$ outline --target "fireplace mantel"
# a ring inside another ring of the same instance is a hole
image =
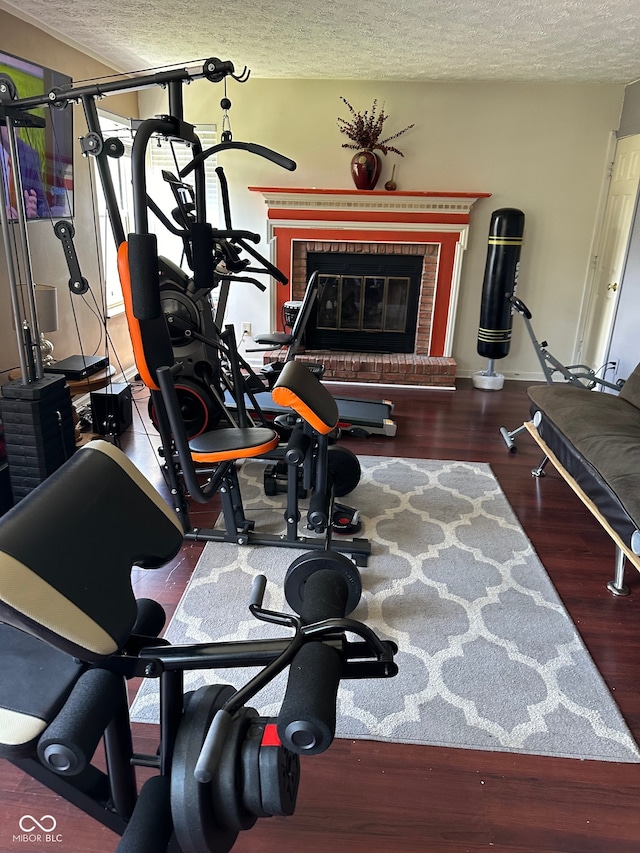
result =
[[[375,221],[385,221],[390,214],[401,214],[403,221],[435,222],[456,224],[467,221],[473,204],[480,198],[490,197],[491,193],[462,192],[376,191],[312,188],[249,187],[249,191],[261,192],[267,205],[269,219],[282,219],[285,210],[293,214],[290,218],[298,219],[294,211],[317,211],[321,218],[344,219],[334,215],[338,212],[349,214],[370,212],[378,214]],[[334,216],[322,216],[327,213]]]
[[[298,297],[294,292],[300,289],[299,257],[317,243],[317,251],[341,251],[398,252],[423,254],[437,251],[435,280],[429,287],[423,286],[425,298],[419,309],[423,318],[429,313],[429,319],[419,323],[413,362],[416,367],[446,362],[446,377],[442,381],[450,384],[451,373],[455,374],[455,363],[451,357],[463,255],[466,248],[471,209],[478,200],[490,197],[491,193],[428,191],[367,191],[340,189],[253,186],[248,189],[262,195],[267,208],[267,228],[272,260],[293,284],[293,290],[277,287],[272,319],[277,323],[284,301]],[[410,385],[409,370],[402,369],[401,373]],[[306,282],[303,269],[302,288]]]

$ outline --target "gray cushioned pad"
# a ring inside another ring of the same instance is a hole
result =
[[[538,431],[559,459],[628,545],[633,530],[640,528],[640,409],[621,396],[587,390],[572,385],[555,384],[529,387],[528,394],[533,403],[532,411],[539,410],[545,415]]]

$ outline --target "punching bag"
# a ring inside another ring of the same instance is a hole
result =
[[[515,293],[517,288],[519,261],[523,237],[525,216],[521,210],[510,208],[505,208],[494,211],[491,217],[488,242],[488,250],[483,285],[477,348],[478,354],[492,360],[507,357],[510,347],[513,316],[512,305],[507,297]]]

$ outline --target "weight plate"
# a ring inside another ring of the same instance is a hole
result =
[[[216,824],[234,832],[250,829],[255,823],[258,817],[246,808],[243,802],[243,797],[241,753],[242,746],[253,719],[258,715],[253,708],[242,708],[234,718],[228,734],[224,741],[217,770],[211,782],[211,791],[214,817]]]
[[[298,615],[302,613],[306,582],[311,575],[321,570],[332,570],[337,572],[347,580],[349,590],[345,614],[336,614],[336,616],[348,616],[359,603],[362,593],[362,583],[360,573],[357,567],[346,555],[337,552],[326,551],[322,552],[307,552],[294,560],[287,571],[284,582],[284,594],[289,605]]]
[[[214,818],[212,785],[197,782],[194,776],[194,769],[211,722],[215,714],[236,691],[228,685],[213,685],[200,688],[189,697],[177,734],[171,766],[170,789],[171,810],[175,833],[181,849],[190,853],[229,853],[236,840],[239,832],[220,828]]]
[[[360,481],[361,475],[361,467],[357,456],[347,449],[339,445],[331,445],[328,450],[328,468],[329,474],[333,481],[334,493],[335,497],[341,497],[353,491]]]
[[[260,784],[262,803],[264,810],[269,814],[275,816],[288,816],[294,813],[300,776],[300,763],[299,756],[282,746],[261,745],[259,752]]]
[[[269,813],[264,810],[262,804],[260,782],[260,767],[259,754],[266,722],[263,718],[253,722],[246,734],[241,751],[242,777],[242,797],[245,807],[252,813],[260,817],[270,817]]]

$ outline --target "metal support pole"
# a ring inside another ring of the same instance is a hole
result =
[[[34,286],[26,225],[26,214],[22,181],[20,173],[17,142],[14,122],[8,114],[4,120],[6,125],[10,156],[13,167],[12,171],[16,198],[17,225],[19,236],[19,250],[22,257],[25,291],[28,303],[29,317],[23,317],[21,303],[19,296],[19,282],[16,275],[16,260],[10,234],[6,209],[7,199],[3,180],[3,192],[1,218],[14,319],[18,341],[22,379],[24,384],[35,379],[40,379],[44,376],[41,352],[38,343],[40,336],[37,317]],[[28,360],[23,337],[23,330],[25,320],[36,344]],[[29,366],[33,361],[35,356],[35,376],[31,376]]]
[[[117,249],[126,239],[124,229],[113,184],[111,172],[107,161],[108,157],[104,149],[96,157],[97,167],[105,198],[107,210],[114,239]],[[86,94],[82,99],[82,103],[89,131],[102,136],[95,98]]]

